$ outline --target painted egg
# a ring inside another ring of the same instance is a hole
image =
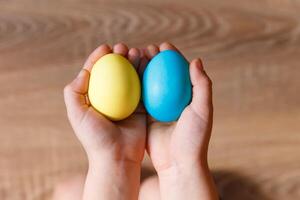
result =
[[[139,103],[141,92],[140,80],[136,71],[130,62],[124,57],[120,55],[116,54],[107,54],[99,59],[94,65],[91,71],[89,83],[88,95],[91,105],[99,112],[108,118],[115,121],[124,119],[133,113]]]
[[[192,94],[192,89],[189,72],[189,64],[186,60],[181,54],[176,51],[170,50],[165,50],[154,56],[147,66],[144,72],[143,78],[142,95],[143,102],[146,109],[149,114],[154,118],[159,121],[166,122],[176,121],[180,116],[185,107],[190,103]]]

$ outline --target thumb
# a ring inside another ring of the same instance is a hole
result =
[[[67,110],[68,116],[71,121],[73,121],[73,117],[76,116],[76,118],[80,118],[82,117],[84,112],[87,110],[88,106],[86,98],[87,92],[88,91],[89,73],[86,69],[82,69],[76,78],[69,84],[64,88],[64,97]]]
[[[203,64],[202,63],[200,59],[194,59],[190,64],[190,74],[193,90],[193,95],[191,105],[191,107],[196,114],[204,120],[208,121],[212,116],[213,111],[212,98],[212,82],[204,70]]]

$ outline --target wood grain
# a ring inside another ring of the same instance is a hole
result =
[[[86,167],[85,154],[74,136],[66,118],[62,95],[62,89],[75,75],[89,53],[102,42],[111,44],[122,41],[132,46],[141,47],[167,40],[176,44],[189,59],[196,57],[203,58],[207,71],[213,79],[214,87],[215,121],[209,154],[209,160],[223,199],[285,199],[289,200],[300,199],[300,70],[299,66],[300,44],[300,0],[257,0],[245,2],[234,0],[220,2],[215,0],[159,1],[110,1],[106,0],[96,1],[90,0],[34,1],[0,0],[0,183],[0,200],[26,200],[49,199],[54,186],[61,178],[85,171]],[[149,167],[149,160],[145,159],[145,165]]]

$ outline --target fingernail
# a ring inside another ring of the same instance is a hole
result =
[[[195,64],[198,69],[202,71],[203,71],[203,67],[201,59],[197,58],[199,59],[196,59]]]

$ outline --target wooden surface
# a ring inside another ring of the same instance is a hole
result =
[[[78,71],[87,55],[98,45],[105,42],[111,44],[122,41],[132,46],[142,47],[151,43],[158,43],[167,40],[176,44],[188,58],[202,57],[214,84],[215,121],[209,154],[209,162],[217,181],[220,192],[224,199],[258,200],[262,199],[295,200],[300,198],[300,0],[260,0],[246,1],[230,0],[221,2],[216,0],[156,1],[85,1],[81,0],[41,1],[28,0],[24,1],[8,0],[0,0],[0,169],[0,200],[28,200],[49,199],[54,185],[62,178],[84,171],[86,167],[85,155],[73,134],[67,120],[62,95],[63,86],[71,80]]]

